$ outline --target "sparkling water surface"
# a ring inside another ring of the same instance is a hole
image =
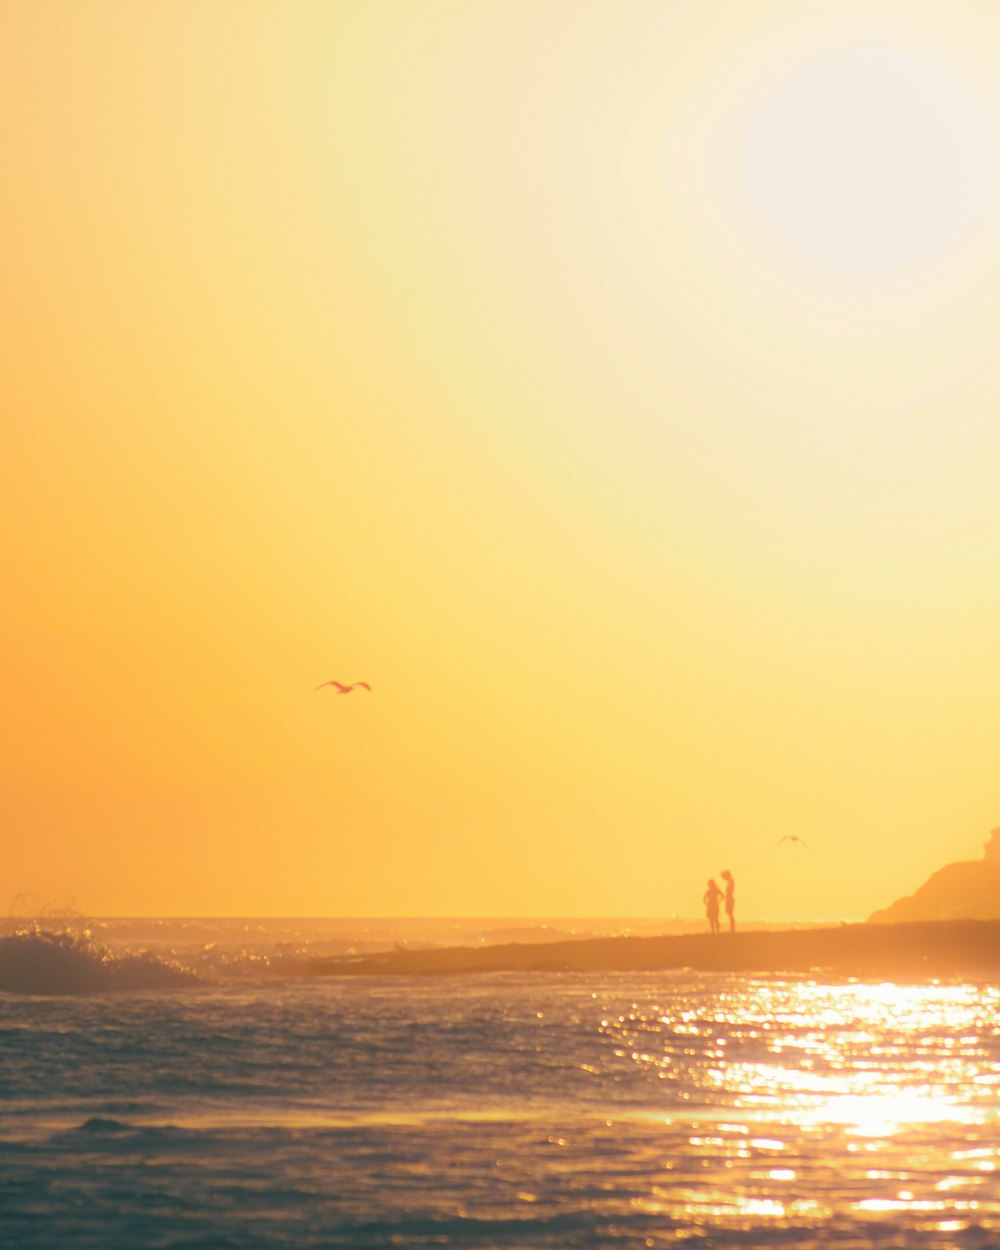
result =
[[[1000,993],[996,986],[834,983],[684,972],[292,980],[52,998],[0,995],[0,1243],[25,1250],[409,1246],[538,1247],[790,1246],[984,1248],[1000,1247]]]

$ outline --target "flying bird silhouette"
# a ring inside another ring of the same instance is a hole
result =
[[[776,845],[780,845],[782,842],[787,841],[799,843],[803,846],[808,847],[808,843],[802,838],[796,835],[785,835],[779,839]]]
[[[350,684],[344,684],[335,680],[331,680],[320,684],[315,688],[317,691],[326,686],[332,686],[336,688],[336,693],[341,694],[347,694],[357,687],[361,687],[371,693],[371,688],[368,683],[361,681]]]

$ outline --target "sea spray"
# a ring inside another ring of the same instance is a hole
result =
[[[0,991],[33,995],[68,995],[117,990],[139,990],[173,988],[199,983],[196,974],[167,958],[147,951],[119,952],[93,939],[88,931],[76,932],[69,930],[54,931],[32,926],[0,939]]]

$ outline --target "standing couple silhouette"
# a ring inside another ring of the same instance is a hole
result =
[[[720,874],[726,884],[724,893],[719,887],[713,877],[709,879],[706,892],[703,898],[711,932],[716,933],[720,932],[719,911],[720,901],[724,900],[726,914],[729,922],[729,933],[735,932],[735,883],[731,872],[727,869]]]

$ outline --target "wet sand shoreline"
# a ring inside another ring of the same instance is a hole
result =
[[[896,924],[846,923],[834,927],[704,934],[574,939],[541,945],[515,943],[484,947],[452,947],[424,950],[402,950],[354,958],[336,957],[310,960],[305,970],[310,975],[392,976],[498,972],[592,972],[677,970],[761,973],[830,973],[840,976],[879,977],[889,979],[1000,978],[1000,920],[954,920]]]

